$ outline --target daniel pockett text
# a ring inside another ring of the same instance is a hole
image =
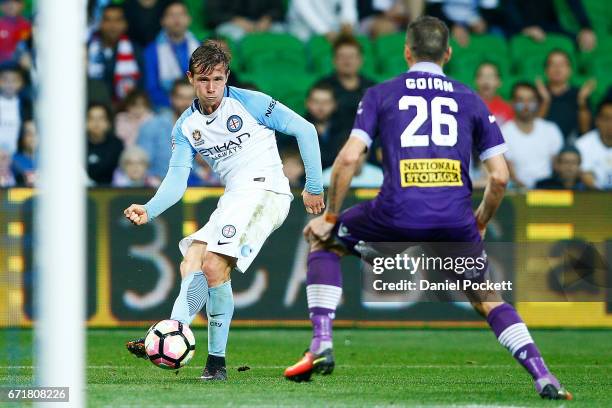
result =
[[[404,302],[425,301],[460,302],[469,300],[469,296],[474,300],[474,293],[498,294],[505,299],[512,298],[512,292],[515,286],[512,280],[503,278],[503,275],[490,273],[490,261],[482,243],[364,243],[355,247],[361,252],[363,262],[362,271],[362,281],[363,299],[367,302]]]
[[[445,257],[437,256],[429,256],[422,254],[415,256],[404,253],[386,257],[373,257],[372,262],[372,273],[376,275],[382,275],[386,272],[391,271],[395,273],[402,271],[414,277],[419,272],[433,271],[442,272],[450,278],[434,281],[424,278],[414,279],[401,279],[397,281],[387,281],[381,277],[372,281],[372,288],[376,291],[464,291],[468,290],[501,291],[512,291],[512,282],[508,280],[499,282],[495,282],[485,277],[487,262],[486,256],[471,257],[449,256]]]

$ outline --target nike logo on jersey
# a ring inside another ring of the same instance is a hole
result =
[[[224,314],[225,313],[219,313],[217,314],[211,314],[210,317],[214,318],[220,316]]]
[[[217,117],[213,118],[213,119],[209,121],[210,120],[206,120],[206,125],[209,125],[215,121]]]
[[[219,240],[217,244],[218,245],[225,245],[231,243],[231,241],[223,242],[222,242]]]
[[[493,115],[489,115],[488,118],[490,123],[494,123],[496,120],[495,116]]]

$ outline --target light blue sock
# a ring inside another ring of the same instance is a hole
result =
[[[207,280],[202,271],[196,271],[188,275],[182,279],[180,292],[175,301],[170,318],[178,321],[189,326],[197,314],[204,306],[207,302],[208,298],[208,285]]]
[[[224,357],[229,333],[230,323],[233,315],[234,307],[234,302],[231,284],[231,280],[216,287],[209,288],[209,298],[207,303],[208,329],[208,351],[210,355]]]

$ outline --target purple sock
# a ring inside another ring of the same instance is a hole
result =
[[[536,382],[536,388],[540,391],[538,384],[543,383],[545,385],[550,382],[558,386],[557,380],[549,371],[526,326],[514,308],[508,304],[502,304],[491,311],[487,317],[487,321],[501,344],[509,350],[513,356],[530,374]]]
[[[319,250],[310,253],[308,257],[307,266],[307,294],[308,306],[313,329],[313,337],[309,349],[312,352],[317,354],[328,348],[332,348],[332,322],[335,317],[335,311],[342,294],[342,277],[340,265],[340,257],[331,251]]]

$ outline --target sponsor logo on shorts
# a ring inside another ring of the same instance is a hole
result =
[[[236,228],[232,225],[228,225],[230,224],[226,225],[222,228],[222,235],[227,238],[232,238],[236,233]]]
[[[461,163],[459,160],[445,159],[405,159],[399,161],[400,167],[401,187],[432,187],[459,186],[463,185],[461,174]]]
[[[236,115],[232,115],[228,118],[227,123],[227,129],[231,132],[235,132],[239,131],[242,127],[243,123],[243,121],[240,116]]]

